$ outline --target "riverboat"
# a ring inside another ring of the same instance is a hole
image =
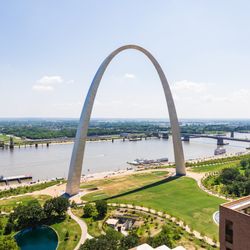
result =
[[[214,154],[214,155],[218,155],[225,154],[226,153],[226,149],[221,147],[219,147],[215,149]]]
[[[131,162],[127,162],[128,164],[133,165],[141,165],[152,164],[157,163],[168,162],[168,158],[160,158],[158,159],[154,159],[156,160],[152,159],[148,160],[149,159],[135,159],[135,160]]]

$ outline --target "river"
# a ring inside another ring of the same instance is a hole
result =
[[[115,140],[113,144],[111,141],[87,142],[83,166],[83,172],[84,174],[123,169],[129,166],[126,162],[131,161],[137,158],[154,159],[168,157],[170,161],[174,160],[171,135],[169,140],[159,139],[151,139],[133,142],[129,141]],[[57,177],[67,177],[68,170],[73,144],[53,144],[48,147],[44,146],[34,147],[26,147],[16,148],[12,151],[5,149],[0,150],[0,175],[9,176],[28,174],[33,175],[33,180],[42,180]],[[191,142],[183,142],[185,159],[192,159],[213,156],[216,145],[216,140],[212,139],[198,138],[189,140]],[[241,142],[229,141],[230,144],[226,146],[227,154],[245,151],[249,144]],[[235,138],[250,138],[250,134],[241,134],[235,133]]]

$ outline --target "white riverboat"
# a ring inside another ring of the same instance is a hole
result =
[[[158,159],[154,159],[156,160],[152,159],[151,160],[145,159],[135,159],[135,160],[131,162],[127,162],[128,164],[133,165],[141,165],[152,164],[157,163],[168,162],[168,158],[160,158]]]
[[[226,153],[226,149],[221,147],[219,147],[215,149],[214,154],[214,155],[218,155],[225,154]]]

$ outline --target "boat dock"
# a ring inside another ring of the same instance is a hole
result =
[[[32,176],[30,175],[18,175],[20,176],[16,176],[6,177],[0,176],[0,182],[1,186],[3,184],[8,185],[13,183],[14,182],[20,183],[30,181],[32,180]]]

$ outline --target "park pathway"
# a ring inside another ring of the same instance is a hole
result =
[[[132,205],[133,204],[124,204],[112,203],[108,203],[109,206],[115,207],[128,208],[134,210],[142,211],[155,215],[159,216],[162,218],[170,220],[183,229],[188,233],[193,235],[195,238],[204,240],[206,243],[212,246],[216,246],[219,247],[219,243],[208,237],[203,235],[199,232],[195,230],[193,230],[187,225],[183,221],[176,219],[178,218],[173,217],[166,213],[161,211],[157,211],[153,209],[145,207]]]
[[[83,243],[84,243],[86,239],[89,239],[94,238],[88,234],[87,230],[87,226],[85,222],[81,219],[73,214],[71,210],[71,208],[69,208],[67,212],[68,212],[68,214],[71,218],[77,222],[81,229],[81,237],[77,245],[74,249],[74,250],[78,250]]]

